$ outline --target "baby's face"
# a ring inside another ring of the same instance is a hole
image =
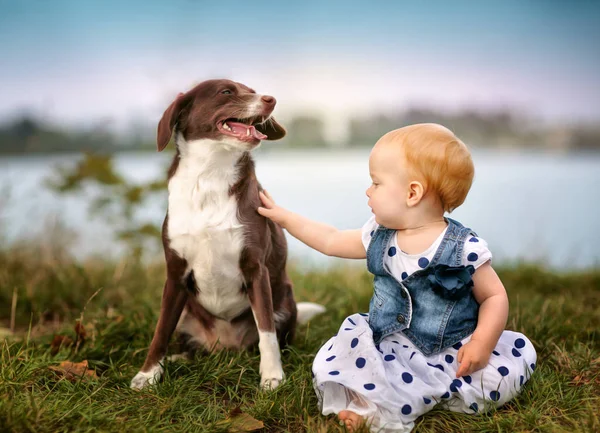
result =
[[[369,157],[369,167],[372,183],[365,193],[369,198],[368,204],[374,214],[377,223],[388,228],[394,228],[401,225],[402,218],[407,208],[406,202],[408,195],[409,178],[407,171],[407,165],[403,153],[402,147],[395,143],[378,142],[374,147]]]

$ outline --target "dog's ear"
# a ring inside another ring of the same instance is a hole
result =
[[[161,119],[158,124],[157,135],[157,148],[159,152],[163,150],[166,147],[170,140],[178,117],[183,106],[184,98],[184,93],[179,93],[175,100],[173,101],[165,111]]]
[[[286,130],[271,116],[267,121],[261,124],[255,126],[256,130],[267,136],[267,140],[278,140],[282,138],[286,135]]]

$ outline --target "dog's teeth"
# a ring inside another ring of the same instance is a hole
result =
[[[223,128],[230,131],[231,129],[225,122],[223,125]]]
[[[247,129],[247,133],[246,136],[250,136],[250,131],[251,130]]]

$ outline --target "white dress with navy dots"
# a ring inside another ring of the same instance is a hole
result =
[[[350,410],[370,420],[372,432],[411,432],[415,420],[438,404],[451,411],[470,413],[482,412],[491,407],[498,407],[515,397],[534,370],[537,357],[533,344],[522,334],[511,331],[503,332],[485,368],[458,379],[455,375],[459,365],[456,359],[458,348],[470,341],[471,336],[437,354],[424,356],[401,331],[387,336],[376,347],[368,321],[368,314],[356,313],[345,319],[336,335],[324,344],[316,355],[313,365],[314,384],[323,415],[336,414],[343,410]],[[385,261],[393,276],[400,280],[429,264],[441,242],[445,232],[425,251],[416,255],[405,254],[398,246],[394,235],[391,239]],[[484,239],[472,237],[465,241],[463,265],[471,264],[476,268],[490,260],[492,256]],[[378,227],[373,217],[363,227],[362,234],[363,244],[367,250],[373,231]]]

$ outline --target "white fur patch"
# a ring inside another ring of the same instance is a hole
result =
[[[302,324],[306,323],[315,316],[323,313],[326,311],[325,307],[319,304],[308,302],[298,302],[297,305],[297,323]]]
[[[133,379],[132,379],[130,387],[133,389],[141,389],[147,386],[153,385],[159,382],[164,370],[162,366],[162,359],[159,363],[154,366],[147,372],[139,371]]]
[[[241,116],[244,117],[251,117],[259,115],[262,111],[264,107],[264,102],[263,104],[262,97],[264,95],[256,94],[253,100],[250,104],[248,104],[246,112]]]
[[[280,385],[285,378],[281,362],[280,349],[276,333],[274,332],[259,331],[260,372],[261,376],[261,387],[264,389],[274,389]]]
[[[187,273],[193,271],[195,280],[199,289],[198,300],[211,313],[224,319],[232,319],[248,308],[250,304],[246,295],[241,293],[243,278],[239,265],[239,258],[244,245],[244,228],[238,219],[238,210],[236,198],[229,195],[230,187],[239,180],[236,164],[243,152],[232,149],[220,142],[209,140],[198,140],[187,142],[179,135],[177,142],[181,155],[177,171],[169,180],[168,233],[171,248],[188,263]]]

